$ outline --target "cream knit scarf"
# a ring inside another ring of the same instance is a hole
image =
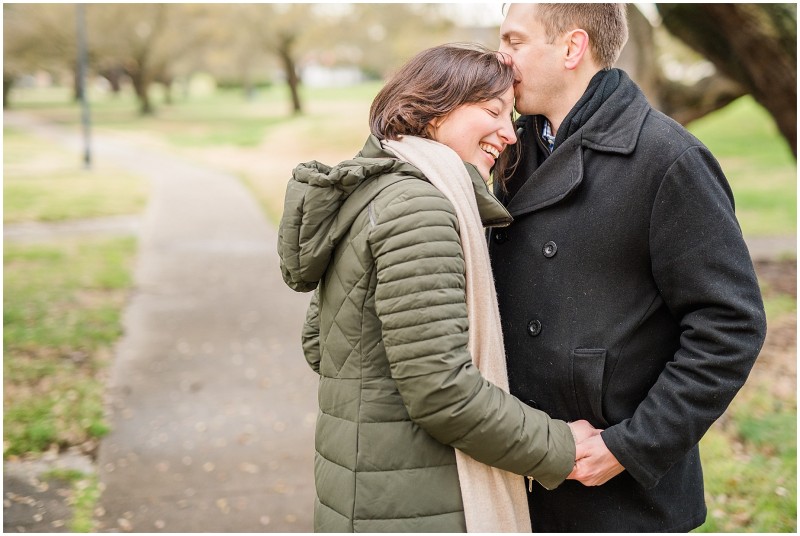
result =
[[[469,325],[469,348],[473,361],[486,379],[507,392],[508,386],[505,356],[499,312],[486,240],[471,178],[457,153],[448,147],[432,140],[405,135],[400,141],[382,141],[383,145],[403,160],[417,167],[454,205],[460,229],[460,235],[466,266],[466,297]],[[532,532],[523,477],[483,464],[456,449],[456,460],[468,532]]]

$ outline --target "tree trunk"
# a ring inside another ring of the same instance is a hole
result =
[[[300,80],[297,74],[296,67],[291,50],[293,41],[293,37],[286,37],[280,40],[277,51],[285,72],[286,80],[290,90],[292,102],[292,108],[293,114],[297,115],[302,113],[302,107],[299,92],[299,88]]]
[[[711,61],[719,71],[742,85],[772,116],[796,158],[797,154],[796,137],[797,101],[796,8],[795,4],[656,4],[668,30]]]
[[[660,96],[658,90],[662,77],[659,64],[657,60],[657,51],[655,46],[654,29],[649,21],[634,4],[628,4],[627,9],[629,36],[627,44],[623,49],[617,62],[616,66],[626,71],[642,90],[652,105],[657,109],[661,109]]]
[[[139,102],[139,113],[144,116],[153,114],[154,110],[149,97],[149,88],[150,82],[140,68],[135,70],[129,70],[128,73],[131,78],[133,86]]]
[[[118,96],[121,91],[121,81],[122,75],[126,73],[120,66],[113,67],[101,70],[99,74],[105,78],[109,83],[114,96]]]
[[[162,77],[160,81],[164,88],[164,101],[166,105],[172,105],[174,101],[173,96],[173,78],[169,77]]]
[[[707,77],[692,85],[682,83],[668,79],[662,70],[659,62],[653,27],[649,21],[634,4],[628,4],[629,39],[620,56],[617,66],[625,70],[640,87],[654,107],[684,125],[707,114],[719,109],[746,93],[743,87],[727,77],[717,74]]]
[[[172,80],[168,80],[170,81],[163,82],[165,94],[165,104],[170,105],[174,104],[173,93],[173,84]]]
[[[3,110],[10,108],[10,93],[14,83],[14,76],[8,73],[4,73],[3,78]]]
[[[748,92],[741,85],[724,76],[713,75],[702,79],[693,85],[688,85],[673,81],[664,80],[659,88],[660,110],[683,125],[700,118],[729,104]]]
[[[73,71],[73,78],[74,100],[76,103],[81,102],[85,89],[83,86],[81,78],[79,74],[79,68],[77,64],[76,64]]]

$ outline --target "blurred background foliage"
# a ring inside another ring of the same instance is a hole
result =
[[[85,10],[89,61],[94,78],[101,77],[110,90],[117,93],[125,82],[134,88],[142,115],[154,113],[150,87],[157,83],[163,87],[165,102],[171,103],[176,89],[186,95],[196,74],[209,73],[217,85],[240,86],[246,98],[252,98],[256,87],[285,81],[294,113],[304,110],[298,89],[303,79],[325,84],[384,78],[413,54],[432,45],[450,41],[476,41],[495,47],[502,4],[465,5],[459,10],[448,4],[402,4],[89,4]],[[639,83],[655,106],[685,124],[749,93],[775,118],[778,128],[796,155],[796,4],[629,4],[630,39],[619,64]],[[31,84],[30,76],[45,75],[59,83],[72,79],[76,97],[82,92],[76,72],[77,36],[75,6],[68,4],[4,4],[4,42],[3,105],[10,106],[13,86]]]
[[[352,157],[368,135],[368,105],[388,75],[419,50],[446,42],[473,41],[496,49],[503,5],[490,4],[84,4],[89,70],[84,88],[77,77],[77,11],[73,4],[4,4],[3,108],[77,131],[81,122],[79,100],[84,95],[91,105],[92,131],[167,150],[238,175],[260,202],[269,220],[278,223],[286,183],[296,163],[313,159],[330,164]],[[706,144],[720,161],[735,194],[737,213],[746,238],[796,237],[796,6],[792,4],[629,4],[630,39],[618,63],[640,85],[655,106],[682,123]],[[131,236],[4,244],[4,459],[77,448],[91,455],[108,429],[103,410],[104,373],[121,330],[121,312],[132,286],[136,244]],[[702,441],[709,517],[701,532],[796,532],[796,253],[790,252],[756,264],[768,312],[769,336],[752,376],[729,410]],[[149,194],[147,181],[105,161],[81,170],[79,157],[26,130],[4,123],[4,225],[8,226],[59,222],[142,213]]]

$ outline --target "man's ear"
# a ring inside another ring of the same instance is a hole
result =
[[[569,32],[566,39],[567,51],[565,58],[565,68],[569,70],[573,70],[578,67],[585,54],[587,53],[589,42],[589,37],[586,31],[581,29],[576,29]]]

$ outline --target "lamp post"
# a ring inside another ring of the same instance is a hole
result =
[[[76,3],[78,58],[78,86],[80,91],[81,113],[81,120],[83,133],[84,147],[83,161],[86,169],[91,169],[90,127],[90,119],[86,80],[87,60],[86,32],[85,25],[85,5]]]

